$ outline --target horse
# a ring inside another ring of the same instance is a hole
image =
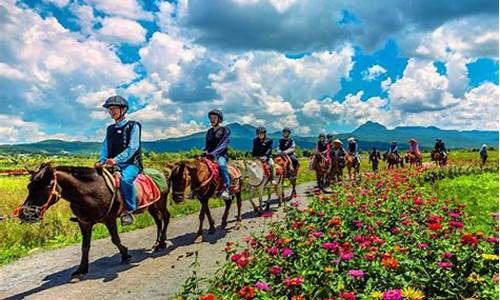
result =
[[[102,169],[68,166],[53,167],[50,163],[43,163],[37,171],[31,171],[31,177],[27,187],[28,195],[23,204],[14,211],[13,215],[19,217],[22,223],[34,223],[42,220],[46,211],[62,198],[69,202],[71,210],[75,216],[82,235],[82,253],[80,265],[76,271],[71,274],[71,279],[79,279],[89,271],[89,251],[93,226],[98,223],[104,224],[108,229],[112,242],[119,250],[122,262],[127,263],[131,258],[127,248],[121,242],[118,232],[116,220],[122,213],[124,209],[123,202],[119,200],[118,190],[113,185],[111,176],[111,183],[107,183]],[[151,249],[156,252],[167,247],[167,238],[166,233],[170,218],[170,214],[167,207],[168,188],[160,193],[159,198],[147,206],[148,211],[155,221],[157,228],[156,242]],[[165,175],[162,178],[164,186],[168,186]],[[145,207],[138,209],[137,213],[143,212]]]
[[[329,176],[328,171],[330,167],[330,163],[328,158],[324,155],[320,153],[316,153],[312,161],[312,163],[311,168],[315,171],[316,175],[317,186],[320,190],[324,189],[327,185],[328,184]]]
[[[343,173],[343,169],[345,166],[345,160],[340,156],[335,156],[331,158],[330,180],[337,182],[335,183],[339,183],[342,181]]]
[[[422,166],[422,161],[421,157],[412,152],[407,152],[404,157],[404,161],[411,166],[418,166],[416,167]]]
[[[203,222],[206,215],[209,223],[209,234],[215,233],[215,227],[213,218],[212,218],[208,204],[210,198],[217,196],[222,192],[223,185],[217,163],[205,157],[201,157],[191,161],[184,160],[174,164],[170,164],[166,167],[171,169],[170,182],[172,189],[172,197],[174,202],[179,203],[184,201],[187,188],[189,187],[193,195],[200,201],[201,205],[199,216],[199,225],[194,242],[198,243],[203,241]],[[235,175],[232,179],[231,195],[230,199],[224,200],[225,204],[225,209],[222,218],[221,229],[226,228],[228,215],[233,198],[237,199],[237,207],[236,228],[239,228],[241,221],[241,187],[239,170],[235,169],[231,164],[227,164],[230,171]]]
[[[278,198],[278,207],[282,206],[282,200],[283,196],[281,190],[281,184],[283,180],[283,171],[281,167],[275,166],[276,169],[275,184],[272,183],[271,175],[271,171],[268,163],[259,159],[253,160],[245,160],[238,162],[239,168],[242,172],[242,176],[249,185],[250,187],[250,200],[255,212],[260,213],[262,212],[262,201],[263,191],[267,190],[268,197],[266,203],[266,210],[270,210],[270,201],[273,188]],[[259,201],[259,206],[257,207],[253,201],[255,191],[258,191]]]
[[[443,155],[439,150],[433,150],[431,153],[431,160],[435,162],[437,166],[443,167],[444,166],[447,164],[447,156]]]
[[[274,157],[275,166],[279,167],[283,169],[283,179],[287,179],[289,180],[292,186],[292,190],[290,198],[297,198],[296,185],[296,180],[299,169],[299,165],[295,170],[291,160],[288,155],[284,154],[279,154]],[[282,197],[285,198],[284,193],[284,180],[281,180],[281,189]]]
[[[352,175],[354,175],[354,179],[360,172],[360,164],[358,160],[357,160],[355,156],[348,153],[345,158],[346,162],[346,166],[348,171],[349,177],[350,178],[352,179]],[[351,170],[355,171],[354,172],[351,176]]]
[[[390,152],[392,153],[385,152],[383,155],[383,160],[386,161],[387,161],[387,167],[388,169],[392,169],[394,166],[403,168],[404,166],[404,160],[401,158],[395,153]]]

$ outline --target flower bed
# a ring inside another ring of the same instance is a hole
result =
[[[332,194],[312,196],[308,208],[301,208],[293,203],[287,209],[287,216],[285,220],[272,223],[269,232],[260,237],[249,237],[239,246],[229,245],[225,248],[228,260],[211,281],[209,289],[201,298],[210,299],[433,299],[455,299],[473,297],[484,299],[496,299],[498,291],[498,225],[488,233],[468,232],[464,206],[426,195],[418,184],[417,175],[407,170],[379,175],[366,174],[358,185],[346,185],[335,188]]]

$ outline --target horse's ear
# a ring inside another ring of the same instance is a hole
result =
[[[165,169],[171,170],[175,168],[174,167],[177,165],[174,163],[168,163],[165,165]]]

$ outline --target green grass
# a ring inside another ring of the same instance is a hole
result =
[[[497,213],[499,208],[498,202],[499,200],[499,177],[498,173],[484,173],[461,176],[451,179],[444,179],[437,182],[433,185],[426,185],[430,192],[442,199],[447,199],[453,201],[457,201],[466,204],[465,212],[467,213],[465,224],[468,230],[477,231],[482,231],[491,234],[497,234],[491,231],[495,223],[490,213]]]

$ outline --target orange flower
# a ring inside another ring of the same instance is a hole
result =
[[[328,223],[328,224],[333,226],[337,226],[341,224],[341,218],[337,216],[333,217]]]
[[[399,265],[399,264],[398,260],[394,258],[389,254],[384,254],[381,263],[382,265],[388,268],[393,269],[397,268]]]
[[[200,300],[215,300],[215,296],[211,293],[208,294],[204,296],[200,296],[199,299]]]
[[[334,269],[331,267],[328,266],[324,268],[324,272],[327,273],[333,273]]]
[[[252,299],[255,297],[256,293],[254,288],[249,286],[245,286],[240,289],[239,294],[243,299]]]
[[[291,299],[294,300],[303,300],[307,299],[305,297],[301,295],[297,296],[293,295]]]

